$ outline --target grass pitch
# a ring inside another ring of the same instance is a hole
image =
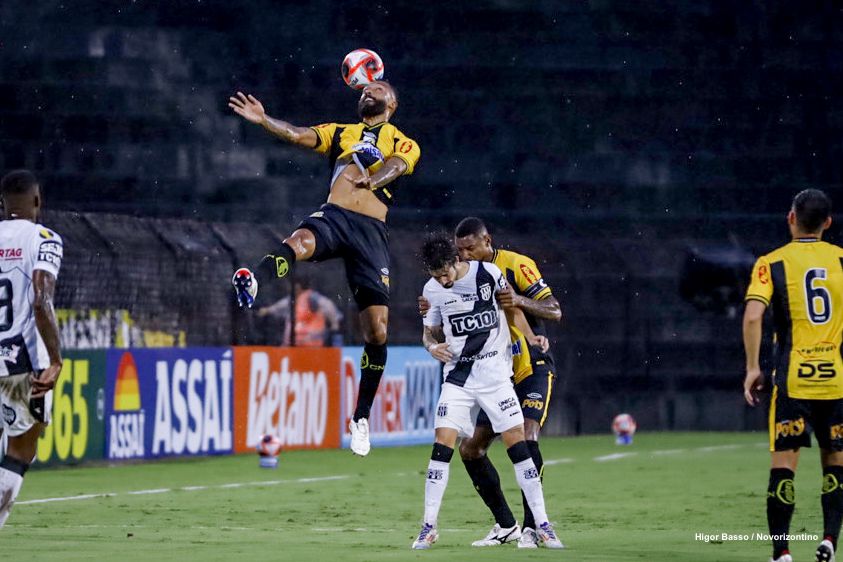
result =
[[[43,560],[330,560],[334,561],[465,560],[676,561],[766,560],[770,553],[769,542],[755,536],[766,531],[765,502],[768,462],[765,434],[660,433],[638,435],[631,447],[617,447],[610,436],[542,439],[542,450],[546,463],[544,484],[548,511],[567,550],[519,550],[512,546],[479,549],[469,546],[494,524],[456,457],[452,464],[451,475],[439,521],[440,540],[430,551],[412,552],[409,546],[419,529],[423,508],[424,476],[431,447],[380,448],[363,460],[346,451],[284,452],[278,470],[259,469],[256,455],[166,461],[142,464],[34,470],[28,474],[18,503],[0,537],[0,551]],[[817,448],[805,451],[796,480],[797,506],[791,532],[820,535],[822,528]],[[512,468],[499,442],[491,451],[513,511],[520,520],[522,510]],[[810,539],[790,543],[796,560],[812,560],[817,541]]]

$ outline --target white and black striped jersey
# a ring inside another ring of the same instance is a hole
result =
[[[432,277],[425,285],[423,295],[430,303],[430,308],[424,319],[424,324],[431,327],[442,326],[449,349],[454,356],[444,367],[445,382],[468,388],[495,388],[512,376],[512,367],[510,334],[506,318],[495,297],[497,291],[506,287],[506,282],[502,273],[494,264],[470,260],[468,273],[454,282],[452,288],[445,288]]]
[[[63,255],[63,243],[60,236],[44,226],[25,220],[14,220],[0,221],[0,377],[42,370],[49,366],[49,357],[45,346],[37,330],[32,303],[34,299],[33,275],[35,270],[45,270],[57,278]]]

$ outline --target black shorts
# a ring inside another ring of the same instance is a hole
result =
[[[304,228],[313,232],[316,241],[314,253],[310,261],[323,261],[336,258],[343,258],[348,283],[359,309],[374,305],[389,305],[389,268],[388,231],[384,222],[328,203],[321,206],[320,210],[312,214],[300,223],[299,228]]]
[[[543,425],[547,416],[554,382],[556,377],[552,358],[548,355],[544,355],[531,361],[533,373],[514,385],[517,396],[525,419],[532,419]],[[478,413],[476,424],[490,426],[491,422],[483,410]]]
[[[776,451],[794,450],[804,447],[811,447],[811,435],[812,429],[819,445],[823,449],[834,451],[843,451],[843,399],[821,400],[812,400],[791,398],[774,386],[769,415],[769,435],[771,452]]]

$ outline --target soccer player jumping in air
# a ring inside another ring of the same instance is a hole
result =
[[[257,267],[254,275],[260,283],[288,276],[296,261],[322,261],[336,257],[344,260],[347,279],[358,308],[365,343],[361,366],[361,377],[356,408],[349,425],[352,452],[365,457],[370,451],[368,417],[386,363],[389,292],[389,254],[385,221],[389,206],[394,203],[396,191],[395,179],[413,172],[420,155],[419,145],[388,122],[398,107],[397,93],[388,82],[378,81],[365,86],[358,104],[359,124],[330,123],[312,127],[297,127],[267,115],[262,104],[254,97],[239,92],[230,98],[229,106],[239,115],[285,141],[314,150],[328,157],[332,172],[329,195],[326,204],[303,221],[277,250],[265,256]],[[253,299],[248,290],[253,283],[252,272],[244,268],[236,271],[233,281],[240,305],[251,307]]]
[[[4,525],[22,485],[24,477],[36,453],[37,440],[46,424],[50,422],[52,389],[61,371],[62,365],[58,328],[53,308],[53,298],[58,274],[63,256],[63,243],[59,235],[37,223],[41,205],[40,187],[34,175],[27,171],[21,170],[8,173],[0,182],[0,191],[5,219],[0,224],[0,248],[4,249],[0,258],[0,345],[3,353],[0,370],[0,425],[8,435],[8,447],[0,465],[0,528]]]
[[[435,440],[426,478],[424,523],[418,536],[412,545],[412,549],[426,549],[438,539],[437,519],[449,475],[449,465],[458,436],[471,437],[474,433],[476,417],[481,408],[485,411],[493,430],[500,433],[514,467],[517,481],[535,518],[537,538],[548,548],[563,548],[546,514],[541,480],[524,437],[524,418],[510,378],[512,371],[511,345],[507,316],[518,327],[528,343],[547,351],[547,339],[534,334],[521,311],[513,306],[503,311],[495,295],[501,293],[503,303],[510,290],[502,273],[494,264],[475,261],[461,261],[451,236],[441,233],[429,237],[422,247],[422,260],[431,278],[425,285],[423,294],[430,304],[424,323],[423,344],[433,357],[444,363],[444,380],[436,411]]]
[[[843,517],[843,360],[841,356],[841,337],[843,333],[843,248],[821,241],[822,234],[831,224],[831,202],[823,191],[808,189],[796,194],[787,219],[793,241],[756,260],[746,298],[746,307],[743,322],[743,337],[746,356],[745,399],[752,407],[759,403],[757,392],[763,388],[764,379],[759,361],[763,317],[767,307],[772,305],[776,339],[776,350],[769,418],[771,465],[767,497],[767,518],[773,549],[772,562],[792,562],[787,537],[795,504],[794,478],[801,447],[811,447],[811,430],[815,433],[819,445],[823,476],[821,499],[824,524],[823,539],[817,548],[815,561],[833,562]]]

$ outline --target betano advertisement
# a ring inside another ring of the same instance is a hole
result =
[[[425,444],[433,442],[435,413],[441,387],[441,365],[422,347],[408,347],[392,346],[388,348],[387,364],[369,417],[370,441],[374,447],[396,445]],[[343,447],[349,447],[350,437],[347,429],[349,420],[354,411],[359,383],[359,366],[363,351],[363,347],[343,347],[342,352],[342,405],[341,430]]]
[[[339,377],[340,350],[336,348],[319,348],[236,347],[234,351],[235,375],[234,435],[236,452],[253,450],[263,434],[277,435],[285,449],[337,448],[340,444],[339,423],[340,390]]]
[[[287,450],[348,447],[347,425],[356,403],[362,347],[330,348],[228,347],[224,348],[189,348],[115,349],[65,352],[65,363],[53,396],[53,421],[39,440],[37,458],[41,464],[72,463],[90,459],[118,460],[251,452],[263,434],[277,435]],[[421,347],[390,347],[386,369],[369,419],[373,446],[431,443],[435,410],[441,383],[441,366]]]

